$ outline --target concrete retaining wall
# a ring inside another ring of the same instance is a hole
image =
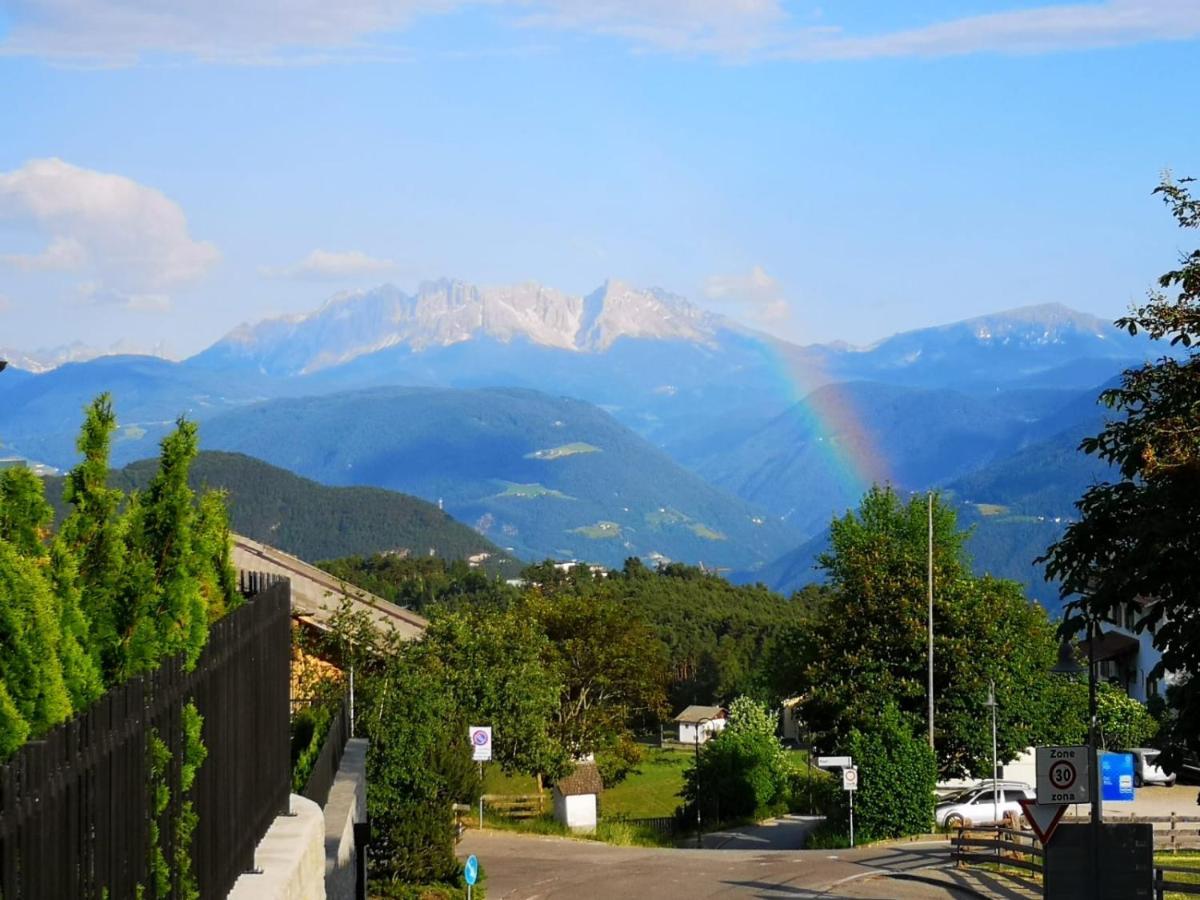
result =
[[[355,896],[358,857],[361,850],[355,846],[354,825],[366,821],[366,790],[365,761],[368,742],[362,738],[348,741],[324,811],[324,867],[326,896],[331,900],[354,900]]]
[[[311,801],[294,794],[289,798],[292,815],[277,817],[255,851],[255,865],[259,872],[242,874],[228,896],[229,900],[322,900],[326,897],[325,882],[325,825],[321,808]]]

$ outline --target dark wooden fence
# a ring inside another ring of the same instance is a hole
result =
[[[987,864],[1023,870],[1035,878],[1040,878],[1043,866],[1044,851],[1040,842],[1029,832],[998,826],[962,827],[950,837],[952,858],[959,864]],[[1156,863],[1154,869],[1154,888],[1156,900],[1164,900],[1167,893],[1183,896],[1200,896],[1200,870],[1195,867]],[[1161,833],[1165,839],[1160,841],[1160,832],[1155,831],[1155,847],[1158,852],[1175,851],[1178,845],[1176,834],[1177,818],[1172,817],[1131,817],[1115,821],[1169,822],[1171,827]]]
[[[545,796],[542,792],[536,794],[512,795],[486,794],[482,797],[485,811],[501,817],[516,819],[529,819],[541,817],[545,810]]]
[[[181,808],[182,709],[193,698],[203,719],[202,739],[208,753],[191,791],[197,820],[191,857],[202,898],[225,897],[238,875],[252,868],[255,847],[276,815],[287,812],[290,783],[289,742],[290,588],[288,582],[255,575],[243,579],[242,590],[255,596],[214,625],[196,668],[185,672],[182,657],[166,661],[158,670],[115,687],[85,712],[36,741],[26,743],[0,771],[0,897],[10,900],[108,897],[112,900],[134,897],[139,884],[149,889],[150,780],[147,749],[152,728],[172,752],[167,778],[172,800],[158,824],[171,873],[171,898],[180,895],[179,867],[174,864],[173,827]]]

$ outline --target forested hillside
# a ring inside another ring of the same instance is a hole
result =
[[[444,500],[445,509],[515,555],[530,559],[578,559],[616,567],[631,555],[701,562],[711,566],[747,568],[778,556],[798,539],[788,527],[747,503],[712,487],[597,407],[581,401],[527,390],[495,389],[384,388],[319,397],[273,400],[207,421],[202,434],[205,447],[249,453],[327,484],[370,485],[404,491],[431,501]]]
[[[507,584],[461,566],[434,559],[408,560],[380,557],[350,558],[323,563],[323,569],[393,602],[428,612],[435,606],[457,609],[509,606],[528,594],[565,595],[617,602],[634,617],[648,624],[664,646],[668,663],[668,697],[674,712],[691,703],[725,702],[744,692],[771,698],[771,669],[778,636],[810,615],[826,592],[814,586],[788,599],[760,585],[738,586],[696,567],[673,564],[654,570],[631,558],[622,569],[596,574],[581,566],[565,572],[546,562],[524,569],[521,584]]]
[[[455,560],[482,553],[492,554],[485,564],[495,572],[516,571],[518,564],[486,539],[424,500],[384,489],[365,487],[327,487],[240,453],[201,452],[191,467],[189,478],[193,489],[217,488],[227,492],[231,527],[237,532],[307,560],[320,560],[356,554],[391,553],[421,556],[435,555]],[[143,490],[157,472],[158,460],[143,460],[111,473],[109,484],[124,491]],[[64,478],[49,478],[45,489],[60,518],[65,509],[62,498]]]

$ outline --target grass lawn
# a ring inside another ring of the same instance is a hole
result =
[[[1182,852],[1173,854],[1168,852],[1160,852],[1155,854],[1155,863],[1165,866],[1191,869],[1193,872],[1184,872],[1164,871],[1164,880],[1193,884],[1200,888],[1200,853],[1188,852]],[[1165,900],[1186,900],[1197,895],[1173,892],[1165,892]]]
[[[639,771],[630,775],[622,782],[605,790],[601,798],[601,815],[640,818],[660,817],[673,815],[680,802],[679,792],[683,785],[684,773],[694,759],[694,749],[646,747],[644,759],[638,766]],[[486,764],[484,775],[484,788],[486,794],[532,794],[536,792],[536,782],[532,776],[505,776],[498,765]],[[788,758],[797,771],[804,772],[808,754],[802,750],[788,751]],[[814,769],[822,777],[827,777],[827,773]]]
[[[683,774],[693,758],[691,750],[649,748],[638,767],[641,772],[630,774],[623,782],[603,792],[601,816],[626,816],[632,818],[647,818],[673,815],[681,801],[678,794],[683,785]]]
[[[517,775],[509,776],[504,774],[499,765],[492,763],[484,763],[484,794],[519,795],[531,795],[537,793],[536,779],[529,775]]]

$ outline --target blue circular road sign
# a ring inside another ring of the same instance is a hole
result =
[[[464,865],[463,873],[466,884],[472,886],[477,882],[479,866],[476,856],[472,854],[467,859]]]

